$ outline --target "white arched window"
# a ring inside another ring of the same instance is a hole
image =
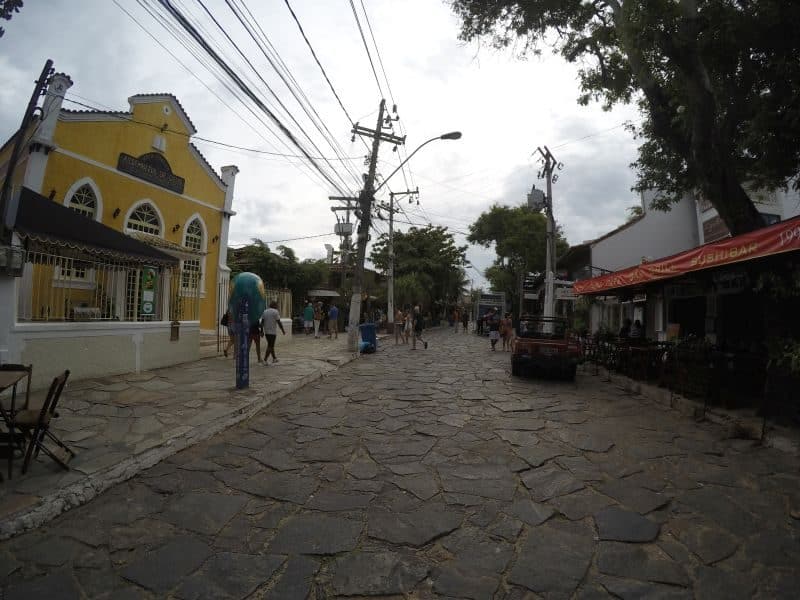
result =
[[[183,261],[182,276],[182,288],[186,290],[194,290],[199,286],[202,278],[202,266],[201,261],[198,257],[197,259],[187,259]],[[185,232],[183,244],[184,246],[193,250],[202,251],[204,246],[204,230],[201,222],[199,218],[195,218],[188,225]]]
[[[150,204],[146,202],[136,207],[129,216],[125,227],[130,230],[143,232],[157,236],[161,236],[161,223],[156,209]]]
[[[95,218],[97,207],[97,200],[94,191],[88,184],[84,184],[73,193],[68,204],[69,208],[92,219]]]

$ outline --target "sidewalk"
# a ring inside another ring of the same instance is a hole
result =
[[[85,503],[103,491],[174,454],[252,416],[275,401],[353,360],[357,356],[347,351],[345,333],[336,340],[299,336],[282,345],[279,337],[276,346],[279,362],[265,367],[256,362],[254,347],[251,353],[250,388],[236,391],[234,365],[232,358],[212,357],[173,367],[133,374],[69,382],[57,409],[60,416],[53,423],[53,431],[76,452],[69,471],[64,471],[43,454],[32,463],[26,475],[21,474],[21,460],[14,461],[13,479],[7,480],[7,461],[0,461],[0,467],[6,480],[0,484],[0,540],[43,524],[65,511]],[[40,405],[43,393],[32,395],[31,404]]]

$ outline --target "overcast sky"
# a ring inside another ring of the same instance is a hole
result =
[[[458,23],[446,3],[436,0],[363,0],[390,87],[389,93],[373,46],[372,55],[383,90],[379,91],[349,0],[292,0],[291,5],[350,117],[373,129],[381,96],[397,106],[408,153],[430,137],[454,130],[464,133],[460,141],[434,141],[409,160],[410,171],[393,177],[387,186],[396,192],[420,186],[419,206],[405,202],[398,220],[449,226],[461,244],[469,224],[494,203],[519,205],[533,184],[543,189],[532,154],[537,146],[546,144],[564,165],[553,191],[556,218],[572,244],[602,235],[625,221],[627,208],[638,201],[630,189],[635,177],[628,165],[635,157],[635,142],[621,124],[637,115],[630,106],[604,112],[596,105],[580,107],[576,68],[550,53],[522,60],[511,52],[458,41]],[[199,136],[243,147],[285,154],[299,153],[249,112],[197,59],[202,53],[189,53],[135,0],[117,0],[145,28],[145,32],[111,0],[29,0],[5,27],[6,33],[0,40],[0,133],[5,140],[18,126],[34,82],[47,58],[75,81],[66,98],[96,106],[127,111],[127,97],[138,93],[169,92],[178,97],[198,130]],[[331,233],[335,220],[328,197],[339,192],[296,159],[237,150],[195,141],[215,170],[230,163],[238,166],[230,244],[240,245],[257,236],[274,247],[283,239],[302,258],[324,257],[326,243],[338,246],[337,236],[301,238]],[[244,0],[247,7],[346,156],[353,157],[351,175],[334,159],[330,161],[353,192],[367,152],[362,141],[351,142],[351,127],[293,21],[284,0]],[[321,137],[223,0],[204,0],[209,9],[326,158],[335,158],[333,149]],[[214,44],[297,136],[300,130],[228,43],[197,0],[173,0]],[[476,267],[467,272],[476,286],[484,284],[480,273],[494,260],[493,251],[471,246],[467,255]],[[378,171],[387,176],[401,160],[388,144],[381,145]],[[368,43],[372,42],[359,0],[354,0]],[[155,42],[147,32],[164,44],[189,70]],[[387,230],[386,222],[376,222],[379,231]],[[83,108],[67,102],[65,108]]]

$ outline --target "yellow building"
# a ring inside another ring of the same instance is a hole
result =
[[[177,98],[169,94],[139,94],[129,98],[130,110],[126,112],[67,110],[61,106],[64,93],[73,84],[67,75],[55,74],[51,81],[30,154],[22,167],[24,185],[86,216],[181,259],[180,295],[184,298],[184,319],[199,319],[201,331],[214,332],[222,310],[219,291],[227,288],[226,250],[234,180],[238,169],[234,166],[223,167],[220,177],[190,141],[196,130]],[[78,290],[92,287],[89,272],[77,269],[70,274],[75,302],[85,303]],[[139,314],[139,307],[130,302],[124,320],[146,320],[148,316]],[[20,314],[20,319],[40,317],[34,308],[30,315]],[[194,309],[196,292],[199,296],[199,305]],[[56,316],[65,317],[60,306]]]
[[[0,361],[43,362],[52,359],[52,347],[63,345],[63,355],[79,350],[90,354],[91,361],[109,364],[82,369],[85,376],[150,368],[196,358],[200,333],[215,333],[227,299],[229,272],[226,253],[235,179],[238,169],[234,166],[223,167],[218,175],[190,140],[197,131],[177,98],[169,94],[140,94],[129,97],[129,111],[67,110],[61,105],[72,80],[59,72],[51,77],[39,117],[25,135],[25,145],[11,179],[21,218],[15,229],[15,242],[25,250],[25,271],[14,280],[15,314],[0,314],[0,330]],[[32,208],[43,196],[60,205],[38,219]],[[7,172],[13,137],[0,150],[0,177]],[[175,337],[174,321],[180,322],[180,347],[166,343]],[[116,364],[108,355],[130,354]],[[67,339],[89,336],[81,346]]]

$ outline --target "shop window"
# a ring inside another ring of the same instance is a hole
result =
[[[94,191],[90,185],[84,184],[75,191],[69,200],[68,206],[73,210],[94,220],[97,209],[97,200]]]
[[[157,236],[161,235],[161,224],[157,213],[154,207],[148,203],[143,203],[136,208],[131,214],[126,224],[126,228],[130,230],[142,232]]]

